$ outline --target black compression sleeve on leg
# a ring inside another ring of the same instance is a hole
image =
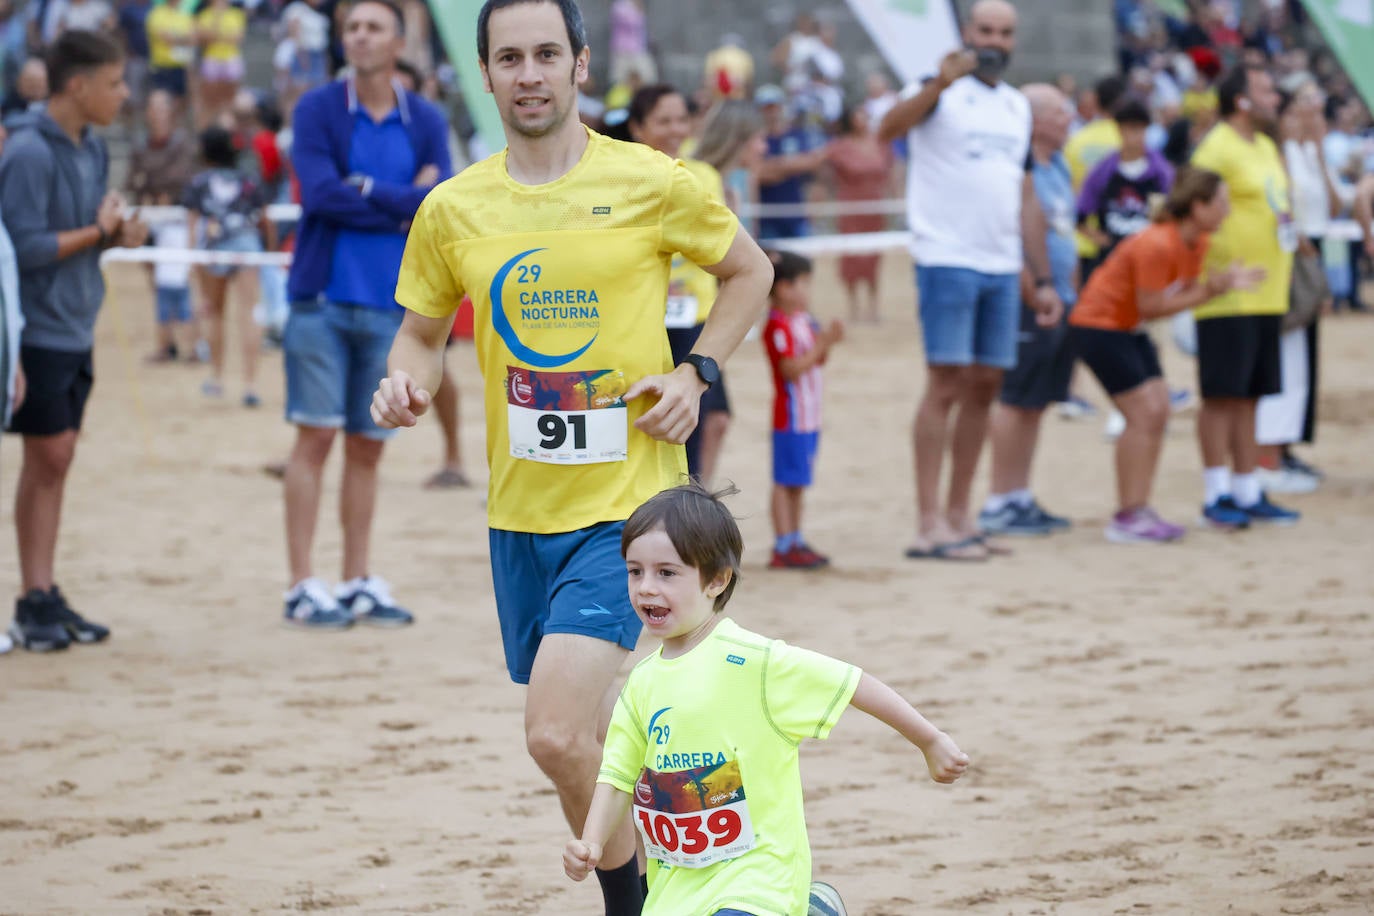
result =
[[[629,861],[620,867],[608,870],[595,869],[596,877],[600,883],[604,899],[606,916],[640,916],[644,898],[636,859],[632,856]]]

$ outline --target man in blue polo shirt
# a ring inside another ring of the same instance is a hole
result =
[[[295,110],[292,161],[301,189],[302,214],[288,288],[292,304],[284,335],[288,421],[297,426],[297,439],[286,468],[284,483],[290,588],[285,597],[285,621],[309,628],[345,628],[356,622],[398,627],[413,622],[411,614],[396,604],[386,583],[370,569],[370,532],[377,491],[377,470],[385,439],[395,432],[375,426],[368,410],[377,380],[387,375],[386,358],[404,312],[393,295],[409,224],[429,188],[451,174],[445,119],[435,107],[395,83],[396,64],[403,47],[403,16],[392,0],[358,0],[343,23],[343,44],[352,75],[304,94]],[[321,494],[323,466],[339,430],[344,430],[344,467],[340,497],[343,547],[342,582],[333,592],[313,571],[311,556]]]

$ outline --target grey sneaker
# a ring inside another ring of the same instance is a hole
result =
[[[824,882],[812,882],[810,889],[808,916],[847,916],[847,910],[837,890],[829,884]]]
[[[380,577],[370,576],[340,585],[336,592],[336,598],[344,610],[352,615],[356,622],[382,627],[401,627],[414,623],[414,618],[411,613],[397,604],[391,595],[388,583]]]
[[[8,633],[15,644],[29,651],[40,652],[58,651],[67,649],[72,641],[71,636],[62,621],[62,607],[50,592],[34,589],[26,595],[16,600],[14,620]]]
[[[996,512],[982,511],[977,518],[981,529],[987,533],[1014,536],[1039,536],[1049,534],[1053,526],[1039,513],[1034,503],[1030,506],[1024,506],[1008,503]]]

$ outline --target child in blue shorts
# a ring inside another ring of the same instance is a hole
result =
[[[809,311],[811,263],[807,258],[788,252],[769,252],[776,273],[770,296],[770,309],[763,337],[774,380],[772,517],[776,540],[769,567],[811,569],[829,564],[829,559],[808,547],[801,534],[803,489],[811,485],[821,426],[822,368],[831,346],[844,338],[844,325],[837,319],[824,329]]]
[[[660,492],[638,508],[624,524],[620,543],[627,570],[629,598],[646,634],[661,639],[662,646],[631,670],[612,714],[595,789],[581,837],[568,842],[563,856],[566,874],[580,882],[599,864],[603,846],[629,812],[643,842],[648,865],[644,916],[836,916],[846,911],[833,887],[812,882],[798,750],[805,738],[825,739],[851,705],[884,722],[918,749],[933,781],[951,784],[965,773],[969,760],[953,740],[880,680],[848,663],[748,631],[722,613],[737,584],[743,545],[738,525],[720,498],[695,483]]]

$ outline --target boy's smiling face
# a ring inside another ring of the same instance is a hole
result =
[[[637,614],[648,632],[664,642],[666,654],[673,655],[687,651],[709,632],[717,620],[713,602],[729,582],[730,571],[723,572],[710,582],[703,585],[699,571],[683,561],[663,528],[658,527],[633,540],[626,551],[629,596]]]

